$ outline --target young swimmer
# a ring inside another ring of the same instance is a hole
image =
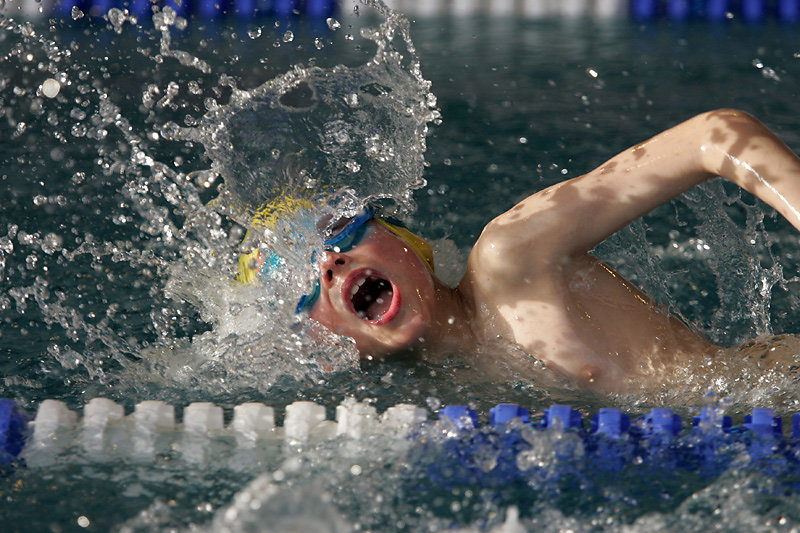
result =
[[[469,255],[466,273],[456,288],[448,287],[434,276],[429,258],[412,235],[401,235],[367,211],[326,242],[327,248],[318,262],[319,288],[300,305],[312,319],[332,331],[353,338],[362,357],[381,358],[405,348],[422,348],[424,353],[450,352],[503,338],[574,379],[603,391],[621,390],[630,379],[646,379],[653,365],[666,365],[715,354],[721,349],[693,332],[684,323],[657,306],[636,287],[589,253],[596,245],[637,218],[688,189],[719,174],[770,204],[800,231],[800,159],[759,121],[744,112],[724,109],[704,113],[627,150],[587,174],[537,192],[488,223]]]

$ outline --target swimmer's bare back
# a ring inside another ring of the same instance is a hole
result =
[[[741,111],[723,109],[704,113],[623,152],[590,173],[552,186],[531,196],[488,223],[470,254],[466,273],[458,288],[471,308],[473,331],[488,340],[500,335],[576,379],[603,390],[620,390],[626,380],[650,377],[659,366],[678,361],[685,356],[712,353],[717,348],[656,306],[639,289],[588,254],[598,243],[662,203],[715,176],[723,176],[767,202],[800,230],[800,160],[779,138],[753,117]]]

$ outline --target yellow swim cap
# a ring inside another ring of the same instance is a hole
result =
[[[251,220],[253,227],[274,229],[281,218],[291,215],[302,209],[312,209],[313,203],[310,199],[288,195],[276,199],[263,205],[257,209]]]
[[[310,199],[286,195],[266,203],[257,209],[251,220],[252,228],[262,228],[275,229],[279,220],[284,217],[291,215],[302,209],[310,209],[314,206]],[[258,276],[264,271],[280,267],[283,261],[275,254],[266,250],[255,248],[249,252],[241,254],[238,261],[238,270],[235,281],[252,284],[256,282]],[[246,242],[249,234],[249,230],[245,237]]]
[[[413,233],[399,222],[374,216],[374,209],[370,206],[366,206],[366,214],[358,224],[360,226],[369,220],[373,220],[384,227],[403,241],[422,259],[423,264],[434,274],[434,257],[432,248],[424,239]],[[302,209],[309,209],[314,206],[309,199],[287,196],[268,203],[258,209],[252,220],[253,227],[274,229],[281,218],[294,213]],[[236,280],[242,283],[255,283],[260,274],[283,266],[283,260],[273,253],[257,248],[249,252],[241,254],[239,258]]]
[[[238,271],[236,277],[236,281],[244,284],[251,283],[255,283],[260,270],[259,262],[261,254],[259,249],[255,249],[249,253],[240,254],[238,261]]]

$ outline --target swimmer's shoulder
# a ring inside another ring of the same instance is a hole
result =
[[[519,202],[512,208],[496,217],[487,224],[472,249],[467,267],[482,272],[491,273],[493,277],[503,277],[516,278],[523,274],[527,277],[540,271],[546,271],[558,266],[562,259],[559,255],[563,238],[562,233],[566,225],[578,223],[574,220],[580,214],[559,212],[552,199],[561,184],[559,184],[536,193]]]

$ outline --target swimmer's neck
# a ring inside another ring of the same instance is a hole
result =
[[[422,350],[422,357],[426,360],[436,362],[447,357],[455,352],[460,352],[474,346],[477,341],[477,337],[473,329],[471,308],[466,302],[465,296],[459,288],[451,288],[434,277],[435,291],[435,298],[429,331],[418,347]]]

